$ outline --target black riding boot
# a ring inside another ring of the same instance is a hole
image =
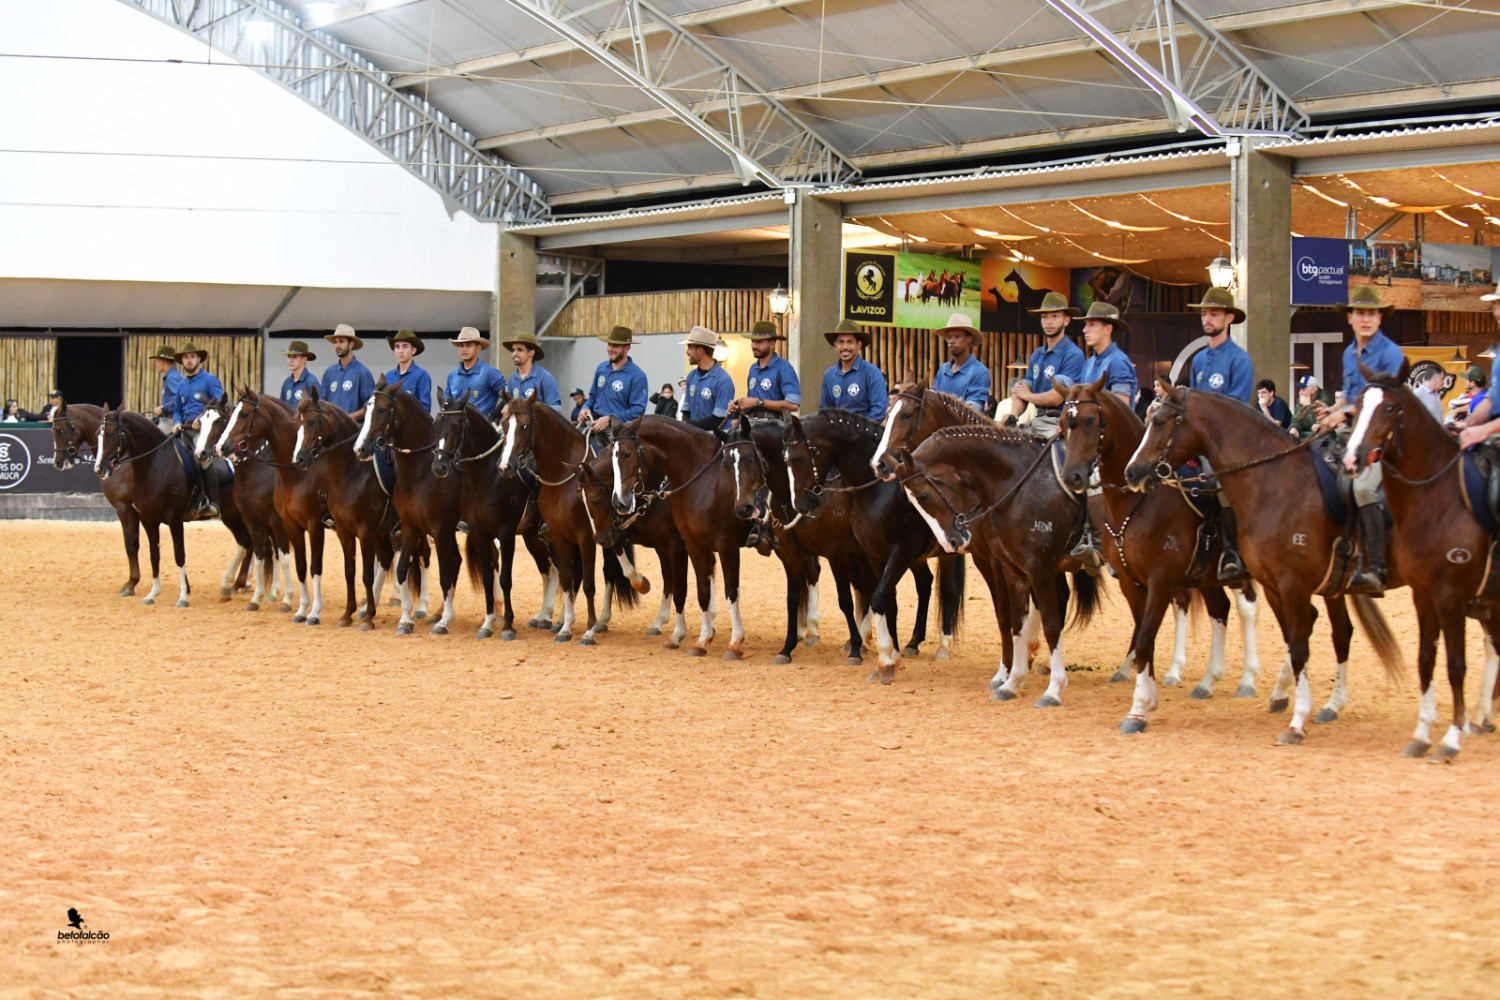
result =
[[[1232,508],[1224,507],[1220,511],[1219,525],[1221,540],[1221,554],[1217,569],[1218,583],[1228,586],[1240,584],[1249,579],[1249,575],[1238,550],[1236,514]]]
[[[205,519],[214,518],[220,516],[220,493],[219,470],[215,461],[202,470],[205,501],[203,515]]]
[[[525,507],[517,527],[517,533],[523,535],[531,531],[537,521],[537,497],[535,493],[530,493],[527,498]]]
[[[1388,541],[1383,506],[1377,502],[1359,508],[1358,512],[1363,554],[1361,569],[1352,575],[1345,589],[1345,594],[1356,594],[1383,595],[1386,583]]]

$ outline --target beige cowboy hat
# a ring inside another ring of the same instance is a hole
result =
[[[1378,290],[1372,285],[1363,285],[1355,288],[1349,296],[1349,302],[1336,305],[1336,309],[1343,315],[1354,309],[1374,309],[1387,313],[1394,309],[1394,305],[1380,302]]]
[[[473,327],[466,326],[461,329],[457,338],[450,338],[449,342],[455,346],[470,343],[476,343],[483,349],[487,349],[490,345],[490,341],[481,335],[479,331]]]
[[[316,354],[311,351],[307,343],[303,341],[292,341],[285,351],[281,352],[284,356],[302,355],[309,361],[316,361]]]
[[[838,324],[833,331],[825,333],[825,338],[831,346],[840,334],[852,334],[857,336],[863,346],[868,346],[871,341],[871,334],[861,329],[858,323],[852,320],[844,319]]]
[[[1051,291],[1045,295],[1039,307],[1027,310],[1030,314],[1037,315],[1053,312],[1062,312],[1071,317],[1078,317],[1082,311],[1070,305],[1067,296],[1059,292]]]
[[[174,360],[180,363],[182,357],[189,353],[194,353],[198,355],[200,360],[200,364],[206,364],[208,357],[208,350],[199,347],[194,343],[190,341],[185,345],[183,349],[175,353]]]
[[[1130,328],[1128,323],[1122,319],[1118,308],[1108,303],[1095,301],[1091,306],[1088,312],[1084,317],[1085,321],[1096,320],[1109,323],[1118,330],[1129,332]]]
[[[1500,301],[1500,284],[1497,284],[1495,291],[1491,293],[1480,296],[1480,301]]]
[[[332,343],[338,338],[342,337],[351,340],[354,346],[354,350],[359,350],[363,348],[363,341],[356,333],[353,327],[347,324],[338,324],[332,334],[326,335],[325,340]]]
[[[1194,309],[1219,308],[1231,314],[1233,323],[1237,324],[1245,322],[1246,313],[1235,305],[1233,294],[1227,288],[1217,287],[1211,287],[1203,297],[1203,301],[1195,303],[1189,303],[1187,308]]]
[[[408,343],[414,345],[414,355],[420,355],[425,349],[425,345],[421,338],[416,335],[414,331],[402,329],[394,336],[386,338],[389,347],[393,350],[397,343]]]
[[[502,340],[500,344],[507,349],[511,349],[517,344],[524,344],[533,348],[534,352],[534,361],[539,362],[545,359],[545,351],[533,332],[525,331],[508,340]]]
[[[979,337],[979,332],[971,320],[966,314],[959,312],[951,313],[945,326],[940,328],[935,331],[937,335],[943,336],[952,331],[966,332],[976,341]]]
[[[694,345],[706,348],[711,351],[718,347],[718,337],[715,332],[701,325],[695,325],[691,330],[684,341],[678,342],[683,346]]]
[[[764,340],[783,341],[788,338],[778,330],[776,323],[768,320],[762,320],[754,323],[750,331],[740,335],[751,340]]]
[[[620,346],[634,345],[633,330],[627,326],[617,325],[610,330],[608,334],[602,335],[598,338],[609,344]]]
[[[154,353],[150,355],[149,359],[176,362],[176,353],[171,345],[163,343],[157,347]]]

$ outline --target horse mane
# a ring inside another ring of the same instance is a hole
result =
[[[1119,409],[1128,414],[1134,428],[1143,433],[1145,424],[1132,406],[1123,399],[1119,394],[1106,390],[1102,390],[1096,401],[1102,409],[1110,404],[1106,403],[1104,397],[1112,397],[1113,404]],[[1065,399],[1063,405],[1065,406],[1070,402],[1078,402],[1078,400]]]
[[[926,396],[940,403],[955,417],[965,424],[988,426],[993,425],[993,421],[988,417],[980,413],[958,396],[928,388],[926,392]]]
[[[939,429],[928,436],[927,440],[946,440],[959,438],[978,439],[1009,445],[1032,444],[1043,444],[1042,440],[1029,432],[1003,426],[989,422],[981,424],[969,424]]]
[[[1176,393],[1181,392],[1190,393],[1212,398],[1228,403],[1234,403],[1236,408],[1256,418],[1256,423],[1262,428],[1278,435],[1284,436],[1286,432],[1279,424],[1265,416],[1256,405],[1244,403],[1231,397],[1205,390],[1188,387],[1173,388],[1174,399]],[[1179,407],[1186,402],[1189,396],[1182,396],[1178,402]]]
[[[133,434],[154,434],[153,441],[163,439],[165,435],[152,419],[138,412],[129,410],[118,410],[113,412],[119,417],[122,424]]]
[[[883,432],[884,425],[861,414],[838,408],[825,408],[819,410],[817,415],[825,416],[828,421],[850,429],[864,433],[878,441]]]

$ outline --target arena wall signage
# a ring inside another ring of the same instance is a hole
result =
[[[99,489],[99,482],[92,472],[92,455],[86,461],[80,460],[69,472],[58,471],[53,465],[54,447],[51,429],[18,428],[0,431],[0,495],[32,493],[79,493],[94,492]]]
[[[864,324],[896,326],[919,329],[940,329],[955,312],[964,313],[978,329],[981,321],[981,258],[963,259],[936,255],[849,250],[845,252],[842,317]]]
[[[1349,241],[1343,239],[1308,237],[1292,237],[1291,301],[1293,305],[1335,305],[1347,301],[1348,290]]]
[[[891,325],[895,323],[896,254],[865,251],[845,251],[843,318],[870,325]]]

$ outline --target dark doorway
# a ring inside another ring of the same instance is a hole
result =
[[[57,343],[56,376],[57,386],[67,401],[102,405],[107,402],[112,408],[121,407],[124,396],[124,374],[125,340],[124,336],[58,336]]]

